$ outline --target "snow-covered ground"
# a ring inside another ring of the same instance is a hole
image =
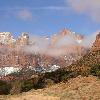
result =
[[[43,73],[56,71],[56,70],[60,68],[60,66],[54,65],[50,66],[46,67],[48,68],[40,67],[42,66],[34,68],[34,71],[37,72]]]
[[[5,76],[14,72],[16,72],[20,71],[20,68],[10,67],[3,67],[5,68],[0,68],[0,76]]]
[[[26,68],[27,69],[25,70],[30,69],[36,72],[42,73],[51,72],[55,71],[61,67],[56,65],[55,65],[51,65],[53,66],[49,66],[48,68],[40,67],[42,66],[34,67],[30,66]],[[5,68],[0,68],[0,76],[5,76],[12,73],[16,72],[20,72],[21,68],[13,67],[3,67]]]
[[[45,72],[51,72],[55,71],[60,68],[60,66],[54,65],[53,65]]]

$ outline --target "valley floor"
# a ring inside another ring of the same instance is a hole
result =
[[[49,87],[42,89],[36,90],[32,90],[28,92],[17,95],[16,95],[0,96],[0,100],[100,100],[100,79],[98,79],[98,78],[94,76],[90,76],[86,77],[78,76],[78,77],[71,79],[67,82],[63,83],[63,82]]]

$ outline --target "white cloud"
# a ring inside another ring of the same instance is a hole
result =
[[[44,7],[32,8],[33,9],[46,10],[65,10],[69,7],[57,6],[46,6],[48,7]]]
[[[2,8],[1,7],[0,11],[8,11],[21,10],[27,9],[28,10],[65,10],[69,8],[65,6],[43,6],[41,7],[24,7],[26,8],[22,7],[13,7],[15,8],[7,7],[6,9]]]
[[[33,53],[38,54],[38,53],[40,54],[44,54],[52,56],[56,56],[67,55],[67,54],[69,55],[70,53],[74,53],[74,54],[78,52],[83,52],[79,50],[82,50],[77,48],[81,47],[79,48],[83,47],[88,49],[92,47],[93,43],[95,42],[96,36],[98,33],[99,32],[96,32],[92,34],[85,37],[84,38],[81,43],[78,43],[76,39],[73,37],[69,35],[65,35],[65,36],[60,38],[55,42],[57,43],[52,44],[52,40],[51,38],[47,39],[43,37],[37,36],[33,36],[33,38],[29,41],[31,41],[31,45],[27,46],[23,48],[22,48],[26,53],[30,53],[35,54]],[[59,33],[58,36],[59,38]]]
[[[18,18],[22,20],[26,20],[24,21],[28,20],[28,21],[33,19],[34,13],[33,15],[32,11],[38,11],[36,10],[42,11],[40,10],[45,10],[49,11],[50,10],[55,11],[59,11],[68,10],[68,7],[58,6],[43,6],[41,7],[12,7],[2,8],[1,7],[0,12],[4,12],[0,15],[0,18],[11,18],[12,16],[16,18]]]
[[[94,33],[86,36],[81,44],[83,47],[87,48],[91,48],[92,47],[94,42],[95,42],[97,34],[100,32],[98,31]]]
[[[84,14],[90,17],[93,21],[100,22],[100,0],[66,0],[67,3],[70,8],[76,12],[80,14]]]
[[[17,12],[16,16],[21,19],[24,20],[32,20],[33,17],[31,12],[28,10],[25,9],[21,10],[17,11]]]

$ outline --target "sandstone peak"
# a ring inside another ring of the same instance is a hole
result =
[[[96,39],[100,39],[100,31],[99,33],[96,37]]]
[[[68,29],[64,28],[60,33],[60,35],[64,36],[68,34],[71,34],[71,31]]]
[[[10,32],[0,32],[0,43],[3,44],[10,44],[14,42],[15,41],[13,37]]]
[[[57,42],[65,37],[69,37],[73,39],[78,43],[81,43],[84,37],[84,36],[74,32],[66,28],[65,28],[57,34],[53,35],[51,38],[51,45],[54,46]]]
[[[10,32],[0,32],[0,44],[3,45],[1,44],[11,46],[11,45],[14,46],[12,45],[16,43],[18,45],[24,45],[28,44],[29,38],[29,34],[25,32],[22,32],[21,35],[22,36],[20,36],[16,39],[15,40]]]
[[[21,46],[26,45],[28,45],[29,41],[29,37],[28,33],[24,32],[22,32],[20,37],[17,39],[16,44]]]
[[[29,38],[29,34],[25,32],[22,32],[21,37],[25,38]]]
[[[99,50],[100,50],[100,32],[99,32],[96,37],[96,39],[94,43],[93,44],[92,50],[94,51]]]

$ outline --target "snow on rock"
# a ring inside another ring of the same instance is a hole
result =
[[[9,44],[15,42],[15,40],[11,34],[10,32],[0,32],[0,43],[5,44]]]
[[[50,68],[45,68],[40,66],[36,67],[34,67],[30,66],[25,69],[28,70],[29,69],[39,73],[43,73],[56,71],[56,70],[60,68],[60,66],[54,65],[50,66],[48,67]],[[21,68],[15,67],[3,67],[5,68],[0,68],[0,76],[5,76],[12,73],[16,72],[20,72],[21,70]]]
[[[0,76],[5,76],[14,72],[17,72],[21,70],[19,68],[11,67],[3,67],[5,68],[0,68]]]
[[[82,41],[83,40],[78,40],[76,41],[80,44]]]
[[[55,71],[60,68],[60,66],[54,65],[52,65],[49,69],[48,68],[46,72],[51,72]]]

